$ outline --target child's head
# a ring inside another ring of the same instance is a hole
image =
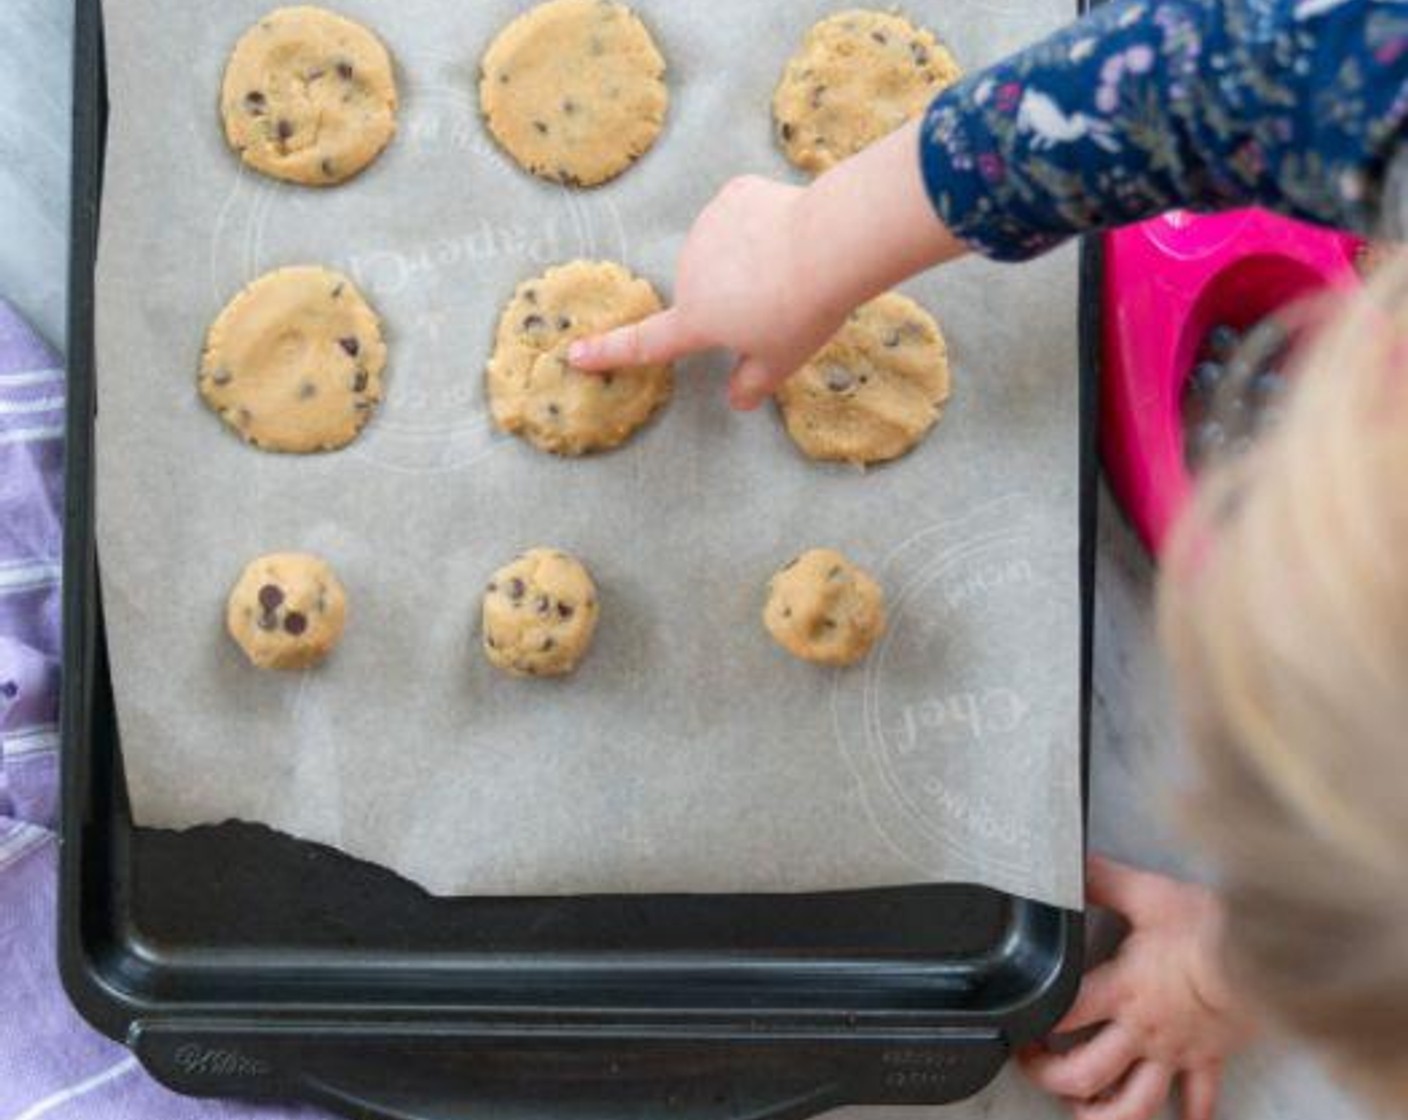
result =
[[[1408,259],[1383,266],[1368,288],[1306,346],[1284,418],[1244,458],[1213,473],[1170,551],[1159,607],[1198,767],[1191,808],[1192,825],[1218,862],[1228,912],[1231,963],[1261,1002],[1383,1100],[1408,1107],[1408,767]]]

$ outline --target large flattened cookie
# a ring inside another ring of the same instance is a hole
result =
[[[225,71],[221,95],[221,111],[228,143],[250,167],[276,178],[305,185],[329,186],[350,179],[377,158],[395,133],[397,99],[392,60],[382,43],[363,26],[318,7],[298,6],[272,10],[248,30],[236,44]]]
[[[515,676],[561,676],[572,672],[590,647],[600,609],[593,579],[579,560],[560,550],[537,548],[524,553],[495,573],[487,586],[483,602],[483,644],[486,657],[495,666]]]
[[[844,11],[821,21],[808,32],[798,53],[791,59],[775,92],[773,108],[778,138],[790,162],[809,173],[820,174],[923,113],[934,96],[960,76],[959,67],[947,49],[928,31],[893,13],[859,9]]]
[[[887,293],[858,308],[827,345],[780,387],[776,399],[789,435],[804,453],[813,459],[862,465],[893,460],[911,450],[935,425],[951,392],[946,343],[935,321],[915,302],[897,293]]]
[[[240,292],[223,310],[209,329],[197,384],[204,401],[249,444],[271,451],[306,453],[339,449],[352,441],[365,426],[382,397],[382,373],[387,358],[378,317],[346,276],[318,266],[295,266],[265,274]]]
[[[226,616],[227,630],[254,666],[264,669],[303,669],[322,661],[340,641],[345,625],[347,608],[344,588],[325,560],[307,553],[278,553],[260,557],[247,566],[229,594]]]
[[[571,341],[644,319],[662,308],[661,301],[649,283],[615,263],[579,261],[556,267],[519,285],[497,324],[496,346],[487,368],[486,383],[492,415],[500,430],[521,436],[542,450],[571,457],[620,445],[670,399],[674,375],[669,364],[624,368],[602,374],[582,372],[571,366],[566,355]]]
[[[665,61],[644,24],[628,7],[613,0],[551,0],[520,15],[498,35],[483,58],[480,88],[481,104],[490,131],[502,147],[525,169],[542,178],[569,185],[595,186],[619,175],[654,144],[663,126],[669,99],[665,79]]]

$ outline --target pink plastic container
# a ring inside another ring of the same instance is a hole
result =
[[[1104,249],[1102,368],[1102,457],[1113,489],[1147,545],[1156,553],[1193,488],[1185,461],[1181,403],[1185,385],[1208,330],[1221,322],[1243,331],[1287,303],[1325,289],[1358,284],[1355,260],[1361,241],[1254,209],[1201,217],[1181,211],[1106,235]]]

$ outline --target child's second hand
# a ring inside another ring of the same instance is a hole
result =
[[[738,360],[729,382],[729,401],[735,409],[754,410],[833,335],[853,308],[918,272],[966,251],[939,221],[928,198],[916,157],[919,125],[910,124],[803,188],[751,176],[730,181],[697,218],[680,257],[673,306],[641,322],[574,343],[568,357],[576,368],[591,372],[668,361],[713,347],[731,350]]]

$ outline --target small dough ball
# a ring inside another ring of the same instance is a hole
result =
[[[830,342],[780,387],[775,398],[790,437],[809,458],[862,465],[892,460],[912,450],[935,425],[951,392],[946,342],[937,324],[919,305],[898,293],[887,293],[856,310]]]
[[[547,180],[573,186],[595,186],[620,174],[653,145],[662,130],[669,99],[665,80],[665,62],[644,24],[628,7],[613,0],[549,0],[516,17],[496,38],[483,58],[480,97],[489,130],[502,147],[526,170]]]
[[[252,26],[237,43],[225,70],[221,96],[221,111],[228,143],[248,166],[275,178],[305,185],[330,186],[351,178],[376,159],[394,135],[397,98],[391,57],[376,36],[357,23],[318,7],[299,6],[274,9]]]
[[[278,553],[260,557],[247,566],[229,595],[226,618],[228,631],[255,667],[263,669],[303,669],[321,662],[339,642],[345,626],[346,596],[342,585],[324,559],[305,553]]]
[[[649,283],[615,263],[578,261],[550,269],[543,275],[520,284],[501,317],[496,333],[496,346],[487,369],[487,389],[493,420],[502,431],[522,437],[542,450],[570,457],[615,447],[625,441],[671,398],[674,376],[670,364],[623,368],[604,374],[578,372],[566,359],[571,341],[643,319],[661,309],[661,301]]]
[[[255,280],[224,308],[209,330],[197,383],[204,401],[247,443],[266,450],[299,453],[335,450],[355,440],[382,398],[382,375],[387,355],[378,317],[348,278],[324,267],[302,266],[278,269]]]
[[[937,93],[957,80],[961,71],[950,53],[930,32],[893,13],[854,8],[826,18],[810,29],[799,51],[788,64],[774,96],[773,110],[778,139],[789,161],[803,170],[818,175],[921,115]]]
[[[515,676],[560,676],[572,672],[590,647],[599,612],[596,588],[588,571],[577,559],[559,550],[539,548],[526,552],[495,573],[486,588],[483,603],[483,643],[486,656],[493,665]]]
[[[800,555],[777,572],[770,582],[762,619],[767,630],[779,645],[800,659],[825,665],[846,666],[863,659],[885,630],[886,621],[883,591],[872,577],[834,549],[813,549]]]

